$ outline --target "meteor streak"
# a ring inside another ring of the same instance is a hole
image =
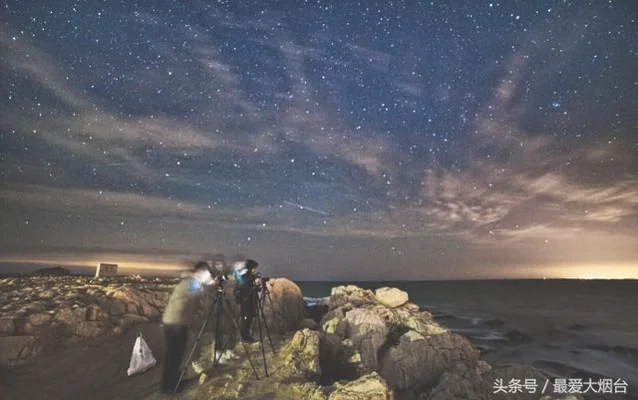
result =
[[[328,216],[330,214],[324,211],[312,208],[298,204],[288,201],[284,201],[284,203],[291,205],[300,209],[301,210],[306,210],[324,215]]]

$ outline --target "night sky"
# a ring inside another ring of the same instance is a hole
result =
[[[27,262],[91,265],[99,261],[119,263],[122,267],[169,269],[207,253],[242,254],[258,260],[264,274],[302,279],[426,279],[546,277],[638,277],[638,12],[635,1],[359,1],[185,1],[141,2],[125,1],[4,1],[1,10],[0,170],[1,174],[0,260],[6,265]]]

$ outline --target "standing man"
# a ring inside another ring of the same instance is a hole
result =
[[[255,313],[256,303],[256,292],[255,288],[256,270],[259,263],[249,258],[245,263],[245,269],[237,271],[235,277],[238,290],[237,297],[238,303],[240,307],[240,333],[241,337],[244,342],[252,343],[256,341],[250,334],[250,330]]]
[[[166,348],[166,356],[163,370],[161,391],[166,394],[172,394],[177,384],[180,374],[180,367],[186,348],[189,329],[196,321],[205,286],[210,286],[215,282],[210,266],[205,262],[198,262],[194,269],[182,275],[182,279],[173,290],[163,315],[162,322],[165,334]]]

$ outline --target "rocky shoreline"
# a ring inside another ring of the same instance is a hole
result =
[[[160,316],[172,288],[178,280],[173,278],[160,278],[149,280],[136,277],[97,278],[65,276],[66,277],[14,277],[0,280],[0,365],[7,366],[24,363],[45,352],[89,338],[107,335],[119,335],[137,323],[154,321]]]
[[[306,309],[300,288],[289,280],[280,278],[269,281],[270,296],[264,307],[265,318],[279,350],[268,355],[269,377],[258,380],[253,379],[248,357],[240,358],[233,366],[218,370],[205,367],[194,376],[201,382],[180,395],[185,399],[226,399],[307,398],[327,400],[355,399],[450,400],[455,399],[534,400],[603,398],[585,396],[575,393],[555,393],[553,386],[541,394],[542,385],[553,380],[539,370],[527,365],[491,366],[481,358],[481,352],[466,338],[437,323],[431,313],[409,302],[407,293],[393,288],[380,288],[374,291],[351,286],[333,287],[331,294],[310,311]],[[139,322],[157,321],[173,286],[179,280],[172,278],[143,279],[139,277],[97,278],[62,277],[12,278],[0,280],[0,361],[6,366],[29,363],[49,351],[95,337],[121,335]],[[207,346],[200,359],[203,365],[211,360],[210,332],[205,341]],[[227,313],[222,325],[222,332],[232,332],[231,313]],[[256,360],[263,354],[252,344],[249,351]],[[239,356],[242,352],[241,344],[235,344],[233,351]],[[231,296],[226,296],[232,309],[237,310]]]

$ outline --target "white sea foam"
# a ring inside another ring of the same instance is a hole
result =
[[[305,302],[308,307],[313,307],[317,305],[323,298],[321,297],[303,297],[304,302]]]

